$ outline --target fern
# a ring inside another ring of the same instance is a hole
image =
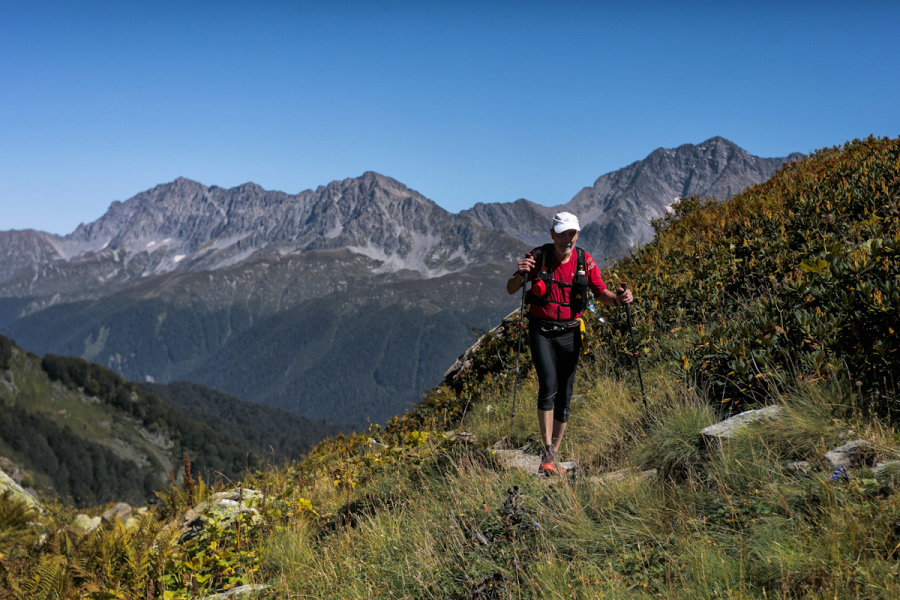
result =
[[[64,598],[70,597],[74,591],[68,572],[66,559],[58,555],[46,555],[41,557],[40,561],[31,577],[23,583],[22,588],[25,598],[32,600],[38,600]]]
[[[11,492],[7,491],[0,495],[0,553],[8,553],[11,546],[22,541],[32,531],[28,523],[35,520],[36,514],[25,504],[12,498]]]

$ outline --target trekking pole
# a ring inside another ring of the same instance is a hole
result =
[[[647,402],[643,383],[640,365],[639,354],[634,336],[632,318],[629,304],[625,304],[626,313],[628,326],[633,348],[633,357],[635,358],[637,366],[642,397],[645,408],[647,411]],[[621,282],[620,285],[624,293],[628,282]]]
[[[524,308],[526,292],[527,274],[523,274],[521,307],[520,308],[520,317],[518,325],[518,334],[517,347],[516,362],[514,382],[511,422],[511,427],[514,423],[516,402],[516,396],[519,368],[519,364],[521,348],[521,333],[524,326],[523,322],[524,316]],[[529,253],[526,254],[526,258],[533,256]]]

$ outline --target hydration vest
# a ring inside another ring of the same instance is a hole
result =
[[[571,283],[559,281],[553,278],[556,267],[551,270],[548,264],[549,256],[555,257],[553,243],[547,243],[542,248],[542,264],[526,296],[526,301],[530,304],[541,306],[551,304],[570,308],[572,320],[576,315],[582,312],[587,305],[587,294],[588,288],[585,270],[585,253],[583,249],[576,247],[576,271]],[[550,292],[553,285],[564,288],[570,288],[568,303],[558,302],[550,299]]]

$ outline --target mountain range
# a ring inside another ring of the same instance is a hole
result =
[[[502,290],[516,257],[546,240],[552,214],[565,209],[581,217],[580,245],[600,259],[619,256],[652,238],[651,220],[660,217],[679,197],[700,194],[724,199],[771,176],[783,163],[803,157],[758,158],[718,136],[700,144],[653,151],[647,158],[603,176],[560,206],[546,207],[526,201],[480,204],[454,215],[396,180],[371,172],[294,195],[264,190],[251,182],[228,190],[180,178],[111,205],[103,217],[64,236],[29,230],[0,232],[0,330],[29,351],[77,356],[106,365],[133,380],[167,382],[182,379],[313,418],[363,425],[367,418],[381,423],[406,409],[474,339],[473,329],[490,328],[517,303]]]

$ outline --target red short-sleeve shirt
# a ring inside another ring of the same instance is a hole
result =
[[[579,317],[582,313],[572,315],[570,308],[551,303],[542,306],[530,305],[529,315],[538,318],[557,321],[568,321]],[[563,264],[556,264],[555,253],[551,252],[548,258],[548,267],[554,280],[569,283],[573,281],[577,266],[577,251],[573,250],[568,261]],[[600,295],[607,287],[601,277],[600,269],[589,253],[585,252],[585,272],[589,287],[595,297]],[[556,302],[569,303],[569,295],[571,288],[551,285],[550,299]],[[536,263],[536,269],[529,275],[529,281],[533,280],[540,269],[543,261],[542,246],[532,250],[532,254]]]

